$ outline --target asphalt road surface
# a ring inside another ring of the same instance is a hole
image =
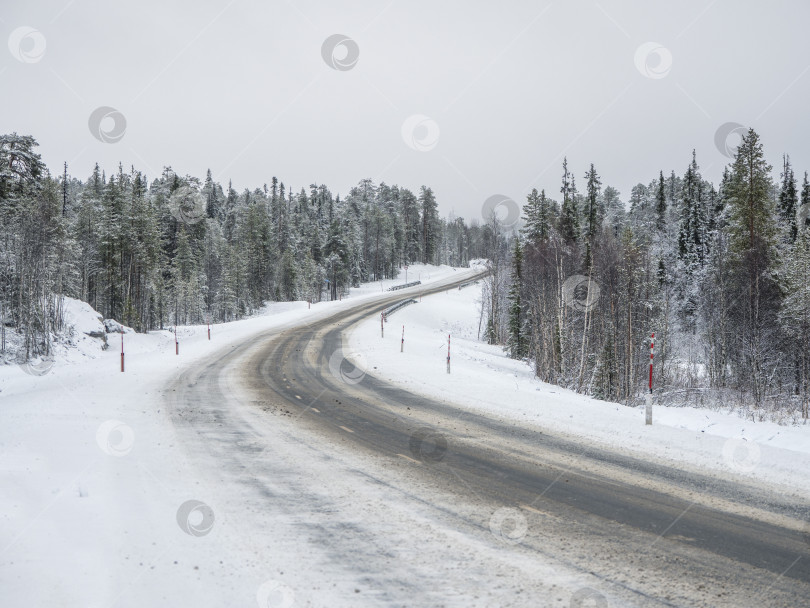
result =
[[[751,485],[653,463],[614,452],[538,428],[465,411],[463,405],[437,401],[394,387],[375,376],[374,362],[353,366],[344,336],[352,325],[415,293],[411,290],[383,296],[301,326],[270,332],[213,358],[204,366],[176,380],[170,393],[174,420],[200,448],[219,455],[223,467],[238,470],[241,479],[263,479],[275,446],[258,444],[260,434],[233,403],[225,384],[237,384],[254,410],[264,417],[272,416],[285,433],[339,461],[345,455],[369,462],[369,475],[395,498],[433,519],[431,525],[462,540],[445,548],[440,562],[448,596],[434,590],[425,596],[416,581],[392,581],[370,546],[385,539],[331,536],[329,557],[346,569],[362,570],[363,579],[380,592],[372,604],[391,605],[487,605],[486,587],[506,587],[497,604],[523,606],[810,606],[810,507],[800,499]],[[527,575],[525,565],[552,563],[594,581],[588,588],[548,595],[548,585]],[[454,565],[470,561],[461,549],[487,542],[497,547],[473,582],[455,574]],[[418,544],[430,532],[423,529],[390,531],[401,545],[403,536]],[[420,290],[424,298],[470,279],[466,277]],[[413,565],[413,576],[430,577],[431,564]],[[519,560],[522,567],[496,567],[500,558]],[[466,599],[464,585],[475,587]],[[239,441],[249,434],[252,442]]]

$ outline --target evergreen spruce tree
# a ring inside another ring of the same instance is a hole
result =
[[[523,253],[520,238],[515,238],[512,259],[511,283],[508,295],[509,306],[508,337],[508,349],[512,358],[519,359],[526,355],[526,339],[524,335],[524,315],[521,297],[521,293],[523,282],[522,268],[523,262]]]
[[[719,187],[717,191],[717,196],[714,200],[714,206],[712,211],[709,229],[713,231],[725,229],[727,223],[725,210],[727,200],[729,196],[729,186],[731,178],[731,174],[728,165],[724,170]]]
[[[336,220],[331,224],[324,248],[325,266],[329,288],[330,300],[337,300],[340,292],[347,283],[350,275],[350,258],[348,246],[344,238],[340,223]]]
[[[536,245],[548,239],[550,235],[551,225],[551,214],[550,203],[543,190],[538,194],[536,187],[527,197],[527,202],[523,207],[523,211],[525,226],[522,231],[525,235],[529,243]]]
[[[666,215],[667,207],[665,182],[662,170],[659,174],[658,188],[656,192],[656,226],[659,232],[663,232],[666,227]]]
[[[298,291],[297,286],[298,274],[294,257],[292,251],[289,249],[282,254],[281,264],[279,270],[279,277],[277,281],[278,291],[278,295],[277,299],[283,301],[290,301],[298,299]]]
[[[784,234],[783,239],[789,243],[794,243],[798,234],[797,221],[797,217],[798,199],[795,176],[791,166],[789,156],[783,155],[783,170],[781,176],[781,187],[779,197],[779,220]]]
[[[600,198],[600,209],[602,209],[604,214],[604,224],[612,229],[613,236],[618,238],[626,221],[626,213],[618,190],[610,186],[606,186]]]
[[[758,135],[752,128],[743,137],[734,160],[729,187],[729,216],[730,250],[734,257],[736,271],[735,284],[737,298],[732,312],[736,327],[733,336],[736,343],[734,349],[735,363],[741,384],[749,389],[756,407],[761,404],[767,389],[768,377],[765,368],[768,355],[768,340],[774,337],[775,317],[779,307],[780,291],[770,271],[776,259],[776,211],[771,195],[770,165],[766,162],[762,145]]]
[[[732,239],[732,248],[740,256],[753,251],[761,262],[766,262],[772,250],[776,237],[773,206],[770,196],[771,185],[770,178],[771,165],[766,162],[762,145],[758,135],[752,128],[743,137],[733,164],[729,187],[729,229]]]
[[[563,197],[562,205],[560,215],[560,232],[565,242],[572,243],[579,239],[580,233],[580,223],[576,200],[576,189],[573,176],[568,169],[567,158],[564,158],[563,165],[563,172],[561,192]]]
[[[604,214],[599,207],[599,194],[601,186],[601,182],[592,163],[590,169],[585,175],[586,181],[585,233],[586,249],[584,266],[586,273],[589,273],[592,265],[593,248],[600,230],[601,225]]]
[[[705,237],[707,230],[707,218],[703,190],[704,186],[696,160],[695,152],[693,149],[693,158],[684,176],[681,192],[680,220],[678,242],[678,254],[680,259],[684,261],[687,272],[692,273],[698,266],[703,264],[705,257]]]
[[[420,213],[417,199],[410,190],[404,189],[401,194],[402,208],[402,215],[404,227],[404,264],[419,262],[421,258],[421,239],[420,235],[421,229]]]
[[[422,186],[419,198],[419,202],[421,206],[422,218],[422,262],[426,264],[434,263],[434,259],[438,250],[439,233],[437,204],[431,188]]]
[[[800,230],[806,230],[810,225],[810,181],[808,181],[808,172],[805,171],[802,185],[801,196],[801,203],[797,215],[797,225]]]

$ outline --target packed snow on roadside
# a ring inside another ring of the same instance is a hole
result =
[[[480,287],[471,286],[431,296],[390,316],[383,339],[380,335],[378,319],[369,319],[356,327],[349,340],[351,352],[357,365],[369,367],[375,375],[415,392],[523,425],[534,425],[558,433],[584,438],[611,449],[703,471],[710,469],[720,475],[780,484],[810,497],[810,425],[783,426],[770,422],[751,422],[733,414],[688,407],[654,407],[654,424],[646,427],[643,406],[633,407],[597,400],[538,380],[527,363],[508,358],[501,347],[481,342]],[[451,337],[451,375],[446,372],[448,333]],[[404,353],[399,353],[403,325],[405,338]]]

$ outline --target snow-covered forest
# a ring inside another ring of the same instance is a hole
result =
[[[268,301],[337,299],[362,282],[396,277],[407,263],[466,265],[473,258],[490,258],[491,275],[484,281],[482,338],[505,345],[512,357],[529,360],[540,379],[611,401],[635,403],[645,392],[651,333],[655,333],[654,389],[662,403],[735,407],[750,418],[807,419],[810,395],[810,193],[807,172],[797,176],[786,154],[777,180],[766,160],[757,132],[749,130],[717,186],[704,179],[695,153],[685,160],[683,173],[663,172],[632,189],[627,204],[615,188],[604,186],[593,164],[581,176],[563,160],[560,194],[531,190],[523,207],[523,222],[510,226],[493,214],[480,224],[453,217],[441,219],[433,191],[425,185],[417,192],[364,179],[342,199],[323,184],[294,189],[275,179],[259,188],[238,192],[211,179],[177,175],[169,166],[151,180],[135,167],[107,175],[97,166],[86,179],[49,171],[42,163],[32,136],[0,135],[0,298],[3,354],[22,358],[49,353],[51,340],[62,330],[61,297],[69,296],[88,302],[95,310],[141,332],[170,325],[234,320],[252,313]]]
[[[260,188],[238,192],[213,181],[209,170],[205,179],[178,175],[168,167],[152,179],[133,167],[107,175],[97,166],[85,180],[69,175],[67,166],[54,173],[42,164],[34,137],[13,134],[0,136],[0,303],[3,322],[1,350],[22,358],[49,354],[51,339],[62,330],[61,297],[70,296],[87,302],[100,313],[142,332],[175,324],[231,321],[251,313],[268,301],[337,299],[359,283],[397,276],[404,265],[417,262],[466,266],[469,259],[486,255],[492,239],[482,233],[490,228],[467,224],[460,218],[440,219],[433,191],[425,185],[417,192],[364,179],[342,199],[322,184],[294,190],[275,178]]]
[[[502,242],[484,292],[488,342],[506,344],[512,357],[530,359],[539,378],[611,401],[634,403],[646,392],[651,333],[655,332],[654,388],[657,402],[737,408],[749,419],[771,418],[786,421],[807,418],[810,393],[810,190],[807,171],[798,177],[785,155],[778,182],[765,159],[758,133],[749,129],[717,187],[702,177],[698,157],[685,158],[682,172],[662,173],[633,188],[626,207],[615,188],[603,186],[594,165],[578,175],[564,161],[559,201],[545,191],[532,190],[523,208],[525,224],[519,238]]]

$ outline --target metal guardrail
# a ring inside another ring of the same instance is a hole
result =
[[[406,283],[401,285],[396,285],[388,288],[387,291],[393,291],[402,289],[422,284],[420,280],[415,282]]]
[[[467,282],[459,285],[458,288],[459,291],[464,288],[472,285],[476,285],[480,283],[480,281],[479,280],[475,280],[473,281]]]
[[[382,314],[385,321],[389,315],[411,304],[417,303],[415,299],[408,299],[402,301],[383,310]]]

